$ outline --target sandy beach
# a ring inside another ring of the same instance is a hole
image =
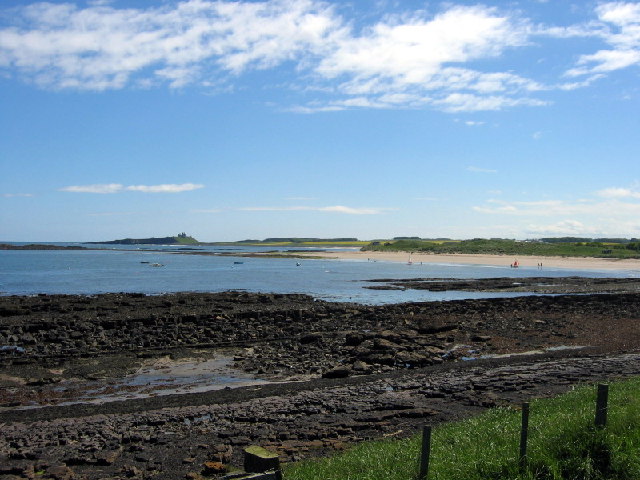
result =
[[[326,252],[311,252],[303,255],[310,256],[317,256],[349,260],[376,261],[386,261],[408,263],[410,259],[414,263],[441,263],[509,266],[517,260],[521,268],[538,268],[538,263],[545,267],[593,270],[640,270],[640,259],[612,259],[585,257],[514,256],[502,255],[470,254],[427,254],[413,253],[410,257],[408,252],[341,251],[337,252]]]

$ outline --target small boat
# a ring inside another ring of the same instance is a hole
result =
[[[239,264],[243,264],[245,262],[241,261],[234,261],[233,263],[237,265]]]
[[[153,267],[163,267],[164,265],[160,263],[151,263],[150,266]]]
[[[301,263],[300,262],[296,262],[296,266],[301,266]]]

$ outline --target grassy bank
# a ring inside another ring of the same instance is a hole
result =
[[[499,408],[465,421],[437,426],[433,431],[429,480],[609,480],[640,479],[640,378],[611,384],[610,388],[608,425],[603,431],[593,428],[595,405],[595,387],[582,387],[557,398],[531,401],[529,429],[529,463],[526,471],[519,472],[518,460],[521,414],[516,408]],[[331,458],[288,465],[284,477],[289,480],[416,480],[421,440],[419,435],[405,440],[389,440],[363,443],[344,453]]]
[[[257,241],[225,242],[217,242],[201,243],[201,245],[220,246],[249,246],[272,247],[290,247],[295,249],[297,247],[325,247],[329,248],[354,247],[365,247],[371,243],[368,241],[357,241],[359,240],[347,241],[319,240],[283,241]]]
[[[521,241],[501,239],[471,239],[473,240],[451,241],[405,240],[372,242],[362,249],[366,251],[396,251],[441,254],[475,254],[520,255],[582,257],[621,258],[640,258],[640,253],[637,242],[623,243],[581,242],[560,242],[552,243],[532,241]]]

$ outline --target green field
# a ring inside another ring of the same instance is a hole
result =
[[[640,244],[636,242],[607,242],[591,241],[569,242],[517,241],[518,240],[497,239],[446,240],[410,240],[379,241],[370,243],[362,249],[368,251],[395,251],[440,254],[484,254],[554,256],[577,257],[625,258],[640,258]]]
[[[497,408],[465,421],[440,425],[433,429],[429,480],[617,480],[640,479],[640,378],[610,384],[608,424],[604,430],[593,427],[596,390],[594,386],[581,387],[555,399],[532,400],[530,408],[528,462],[527,467],[521,472],[518,463],[521,413],[517,408]],[[421,439],[418,435],[404,440],[387,440],[362,443],[343,453],[330,458],[286,465],[284,474],[287,480],[415,480],[419,469],[418,460],[420,453]]]
[[[302,237],[280,238],[269,238],[262,240],[245,240],[233,242],[200,242],[183,234],[184,237],[174,237],[176,243],[209,246],[249,246],[298,248],[311,247],[327,248],[344,247],[355,247],[365,251],[393,251],[440,254],[472,254],[521,255],[576,257],[622,258],[640,258],[640,242],[635,239],[590,239],[568,238],[522,241],[507,239],[482,239],[478,238],[469,240],[437,239],[426,239],[399,237],[389,240],[364,241],[353,238],[314,238]]]
[[[291,248],[302,247],[358,247],[363,248],[371,243],[368,241],[352,240],[312,239],[314,240],[298,239],[294,239],[277,241],[275,240],[271,241],[269,239],[265,240],[248,240],[236,242],[223,242],[201,243],[201,245],[236,246],[291,247]]]

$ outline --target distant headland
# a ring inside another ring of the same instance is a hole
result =
[[[327,238],[305,237],[277,237],[267,238],[263,240],[249,239],[231,242],[202,242],[183,232],[176,236],[141,238],[127,238],[114,240],[94,242],[84,242],[85,244],[102,245],[116,244],[119,245],[179,245],[202,246],[231,245],[287,246],[310,246],[325,245],[362,247],[369,244],[369,241],[361,241],[356,238]]]
[[[4,244],[0,244],[0,250],[86,250],[86,248],[81,246],[67,246],[44,244],[28,244],[24,245]]]
[[[175,236],[160,237],[140,238],[139,239],[129,238],[106,241],[92,242],[83,242],[87,244],[100,244],[135,245],[198,245],[202,243],[183,232]]]

